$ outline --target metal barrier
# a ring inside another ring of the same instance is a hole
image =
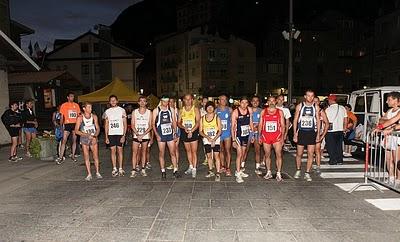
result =
[[[392,132],[389,134],[384,134],[384,132],[368,132],[366,141],[364,175],[364,183],[359,183],[348,192],[351,193],[359,188],[363,186],[369,186],[373,187],[377,190],[383,192],[377,184],[398,192],[400,192],[400,132]]]

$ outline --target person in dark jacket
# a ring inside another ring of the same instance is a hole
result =
[[[9,106],[10,108],[5,111],[1,117],[1,119],[4,125],[9,133],[11,137],[11,144],[9,161],[12,162],[16,162],[20,160],[22,160],[22,158],[17,156],[17,148],[19,132],[21,128],[21,122],[22,124],[21,116],[17,113],[18,107],[18,103],[16,102],[11,102]]]
[[[25,147],[26,151],[26,157],[30,158],[32,156],[29,151],[30,145],[32,139],[36,138],[36,136],[38,124],[35,113],[34,113],[33,109],[34,105],[34,99],[30,99],[25,102],[25,108],[22,112],[23,130],[25,134],[26,139],[26,143]]]

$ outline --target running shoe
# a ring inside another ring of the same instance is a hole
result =
[[[282,177],[280,172],[277,172],[276,177],[276,181],[280,182],[283,181]]]
[[[204,177],[209,178],[216,176],[215,175],[215,173],[214,172],[210,170],[210,172],[209,170],[206,176]]]
[[[23,158],[18,156],[14,156],[14,158],[18,161],[24,160],[23,159]]]
[[[301,176],[301,170],[296,170],[296,172],[294,176],[295,179],[299,179]]]
[[[262,175],[262,172],[260,168],[256,169],[255,170],[255,174],[258,175]]]
[[[236,171],[235,174],[237,184],[238,183],[243,183],[244,181],[241,175],[239,174],[241,173]]]
[[[11,162],[18,162],[18,160],[14,157],[9,157],[8,161]]]
[[[102,179],[103,178],[101,174],[100,173],[96,173],[96,178],[98,179]]]
[[[264,179],[268,180],[272,178],[273,176],[272,177],[272,172],[271,171],[267,171],[266,175],[263,177]]]
[[[265,170],[266,169],[266,165],[265,162],[262,162],[260,166],[261,169]]]
[[[92,179],[92,175],[88,175],[85,179],[85,181],[91,181]]]
[[[321,173],[320,166],[316,166],[315,168],[315,172],[318,176],[322,174]]]
[[[241,169],[240,172],[240,176],[246,178],[249,176],[249,175],[243,172],[245,171]]]
[[[231,171],[228,167],[225,171],[225,175],[228,177],[231,177],[232,175]]]
[[[205,159],[202,164],[206,166],[208,166],[208,161],[209,160]]]
[[[189,167],[184,173],[187,175],[193,174],[192,173],[192,171],[193,169]]]
[[[32,156],[30,152],[28,152],[24,155],[28,158],[31,158]]]
[[[152,167],[149,161],[148,163],[147,161],[146,165],[146,169],[150,170],[151,168],[152,170]]]
[[[166,179],[166,172],[161,172],[162,176],[162,179]]]
[[[142,168],[141,170],[141,174],[143,177],[147,177],[147,174],[145,168]]]
[[[175,178],[181,178],[181,176],[179,172],[178,171],[174,171],[173,174]]]
[[[215,176],[215,182],[220,182],[221,180],[220,172],[219,174],[218,172]]]
[[[141,168],[140,170],[140,166],[137,165],[135,169],[137,171],[135,172],[140,172]]]
[[[173,164],[171,164],[165,168],[168,170],[173,170],[174,167]]]
[[[305,172],[304,177],[304,178],[307,182],[311,182],[312,180],[312,179],[309,173],[307,172]]]
[[[71,158],[71,159],[73,162],[77,162],[76,156],[72,155]]]
[[[57,157],[55,161],[57,165],[58,165],[62,164],[65,160],[65,157],[60,158],[59,156],[58,159]]]
[[[225,167],[221,167],[220,172],[221,174],[226,172],[226,171]]]
[[[115,167],[112,171],[112,177],[116,177],[118,175],[118,171]]]
[[[137,176],[137,172],[134,170],[132,170],[131,173],[130,178],[136,178]]]
[[[119,168],[118,175],[119,176],[124,176],[125,175],[125,171],[121,168]]]
[[[196,178],[197,173],[197,169],[192,169],[192,173],[190,174],[192,174],[192,178]]]

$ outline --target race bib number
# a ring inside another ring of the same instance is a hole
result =
[[[212,138],[216,136],[216,130],[213,128],[211,128],[207,130],[207,136],[212,137]]]
[[[186,120],[184,121],[183,122],[183,126],[187,129],[191,130],[192,129],[194,125],[193,124],[193,120]]]
[[[110,129],[115,130],[115,129],[119,129],[121,126],[120,121],[118,120],[111,120],[110,123]]]
[[[222,130],[227,130],[228,129],[228,125],[227,122],[229,121],[225,120],[221,120]]]
[[[250,126],[248,125],[242,125],[241,128],[241,137],[244,137],[249,135],[250,133]]]
[[[309,116],[304,116],[301,118],[300,127],[303,128],[313,128],[313,117]]]
[[[171,135],[172,133],[172,125],[170,124],[161,124],[161,134],[164,135]]]
[[[266,121],[265,124],[265,131],[269,133],[270,132],[276,132],[277,130],[277,122],[275,121]]]
[[[72,119],[76,119],[77,117],[77,112],[74,110],[69,110],[68,113],[68,118]]]
[[[91,134],[92,135],[96,133],[95,127],[94,125],[90,125],[88,126],[84,126],[84,132],[88,134]]]

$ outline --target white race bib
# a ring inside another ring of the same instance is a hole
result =
[[[241,137],[244,137],[249,135],[250,133],[250,126],[248,125],[242,125],[241,128]]]
[[[91,134],[92,135],[96,133],[95,125],[93,124],[89,125],[85,125],[83,128],[83,131],[88,134]]]
[[[206,132],[209,137],[213,138],[216,136],[216,132],[217,133],[215,128],[209,128]]]
[[[161,134],[164,135],[171,135],[172,133],[172,124],[168,123],[166,124],[162,124],[160,125],[161,129]]]
[[[138,123],[136,126],[136,129],[139,135],[140,135],[144,134],[147,128],[147,125],[146,124],[142,124]]]
[[[121,120],[110,120],[109,124],[110,123],[109,127],[110,125],[110,130],[117,130],[123,127],[122,126]]]
[[[69,110],[68,113],[68,118],[72,119],[76,119],[77,117],[77,112],[74,110]]]
[[[300,127],[303,128],[313,128],[313,119],[315,119],[311,116],[303,116],[302,118],[301,116]]]
[[[226,120],[221,120],[222,130],[227,130],[228,128],[228,123],[227,125],[228,121]]]
[[[192,129],[194,125],[193,120],[184,120],[183,122],[183,126],[187,129],[191,130]]]
[[[269,132],[273,133],[271,132],[276,132],[277,130],[277,122],[275,121],[266,121],[265,124],[265,132],[269,133]]]

